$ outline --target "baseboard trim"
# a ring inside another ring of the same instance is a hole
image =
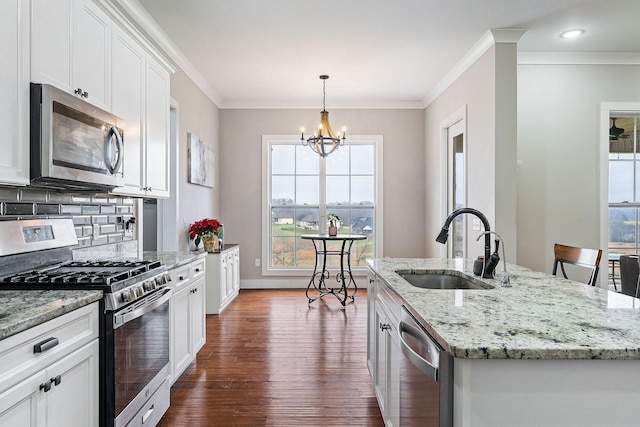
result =
[[[309,282],[309,278],[301,278],[297,278],[257,279],[240,280],[240,289],[305,289]],[[354,276],[358,289],[363,289],[367,288],[368,281],[366,279],[366,275],[358,276]]]

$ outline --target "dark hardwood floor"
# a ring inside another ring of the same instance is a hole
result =
[[[329,295],[309,305],[302,289],[288,290],[243,290],[221,315],[207,315],[207,343],[171,390],[171,406],[159,425],[163,427],[176,426],[384,426],[366,365],[366,290],[359,290],[354,302],[343,308],[333,296]]]

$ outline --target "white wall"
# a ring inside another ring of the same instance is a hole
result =
[[[640,102],[640,65],[518,65],[518,144],[517,153],[519,165],[517,206],[518,216],[518,264],[540,271],[552,271],[553,246],[555,242],[584,247],[606,248],[607,242],[600,242],[599,193],[599,134],[601,102]],[[601,265],[602,271],[606,271],[606,259]]]
[[[183,71],[179,70],[171,76],[171,97],[177,101],[179,106],[178,141],[179,162],[178,183],[177,193],[178,197],[178,214],[175,220],[179,224],[178,228],[180,231],[177,250],[189,250],[189,242],[187,237],[189,224],[204,218],[214,218],[219,216],[219,206],[220,182],[218,174],[219,165],[212,166],[215,170],[215,184],[213,188],[187,183],[187,169],[188,165],[187,156],[188,140],[187,136],[190,131],[196,135],[212,148],[217,162],[219,153],[219,109],[195,84]]]
[[[261,210],[262,196],[261,145],[262,135],[295,135],[300,127],[312,128],[319,119],[319,110],[286,110],[235,109],[220,111],[220,217],[225,226],[225,242],[241,244],[241,277],[243,281],[261,279],[261,267],[255,267],[255,259],[261,259]],[[384,256],[399,257],[424,257],[424,208],[425,204],[424,171],[424,114],[422,110],[330,110],[330,122],[335,129],[347,126],[347,135],[384,135],[383,150]]]
[[[426,171],[426,204],[426,256],[431,257],[444,256],[444,246],[435,242],[435,238],[440,230],[446,217],[446,183],[443,178],[446,165],[444,152],[446,145],[442,138],[442,122],[466,104],[467,134],[467,207],[478,209],[486,215],[493,230],[498,232],[505,240],[508,262],[514,262],[517,248],[516,241],[516,126],[515,119],[516,97],[516,43],[498,43],[491,47],[433,102],[425,109]],[[481,233],[471,230],[472,221],[468,221],[469,257],[483,254],[483,239],[476,243],[475,238]]]

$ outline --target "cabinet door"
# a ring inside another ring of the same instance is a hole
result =
[[[375,309],[375,300],[377,293],[377,284],[375,276],[373,273],[369,272],[368,277],[367,300],[367,363],[370,375],[375,384],[375,371],[374,364],[375,360],[377,328],[377,321]]]
[[[96,426],[99,422],[98,399],[99,387],[98,378],[99,374],[98,367],[98,359],[99,349],[98,339],[69,355],[47,368],[47,378],[52,382],[50,391],[44,394],[46,401],[46,413],[47,427],[77,427]],[[56,385],[55,379],[59,379],[59,383]]]
[[[111,40],[111,22],[108,16],[90,0],[76,0],[77,4],[75,9],[74,24],[75,33],[73,38],[72,53],[73,72],[72,77],[73,88],[79,88],[86,93],[86,100],[97,106],[107,110],[111,108],[110,87],[111,77],[110,73],[111,65],[110,50]]]
[[[233,250],[234,265],[233,266],[233,283],[232,292],[235,293],[239,291],[240,287],[240,267],[239,252],[239,248],[237,248]]]
[[[203,276],[192,284],[190,308],[192,333],[192,354],[194,358],[196,354],[206,342],[205,323],[205,280]]]
[[[43,392],[40,388],[40,385],[48,381],[45,371],[41,371],[22,382],[0,394],[0,426],[7,427],[34,427],[38,426],[38,419],[44,417],[37,412],[43,406],[41,402]]]
[[[219,284],[220,294],[220,306],[224,305],[225,302],[228,296],[227,288],[227,284],[230,279],[229,265],[229,261],[228,252],[220,253],[220,280]]]
[[[33,82],[51,84],[63,90],[72,92],[72,38],[72,24],[73,0],[32,0],[31,27],[31,65],[32,69],[31,74]]]
[[[144,116],[145,52],[134,40],[121,29],[114,24],[112,42],[112,108],[115,115],[125,119],[124,169],[124,177],[125,187],[113,191],[119,194],[144,195],[142,167],[144,149],[143,138]]]
[[[151,197],[169,197],[169,112],[170,107],[169,82],[169,73],[151,58],[147,57],[146,84],[146,149],[145,154],[146,164],[145,171],[147,195]]]
[[[186,368],[192,360],[191,345],[191,336],[192,336],[190,315],[191,287],[189,286],[175,293],[172,300],[174,317],[173,319],[174,327],[174,380],[178,378]]]
[[[388,335],[386,328],[390,326],[385,312],[377,300],[375,305],[376,331],[375,354],[376,354],[374,370],[375,370],[374,381],[374,388],[382,415],[386,420],[387,406],[387,373]]]
[[[0,4],[0,26],[2,37],[0,37],[0,57],[14,66],[0,66],[0,150],[2,154],[0,158],[0,183],[5,184],[24,185],[29,184],[29,54],[29,2],[18,0],[3,0]]]

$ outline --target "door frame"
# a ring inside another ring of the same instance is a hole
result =
[[[468,153],[468,142],[467,134],[468,130],[467,123],[467,104],[464,104],[457,110],[440,123],[440,159],[441,171],[440,169],[441,183],[441,208],[443,221],[449,214],[449,195],[450,187],[448,179],[449,179],[449,129],[455,125],[459,125],[462,121],[463,143],[464,154]],[[447,258],[450,253],[450,244],[442,245],[441,252],[441,258]],[[464,169],[465,177],[464,187],[468,189],[468,160],[465,155]],[[464,220],[465,236],[468,235],[467,230],[466,217]],[[465,191],[465,207],[467,202],[467,195]],[[466,246],[468,238],[464,240]]]
[[[608,242],[609,244],[608,215],[609,159],[609,130],[610,116],[614,113],[624,112],[640,114],[640,102],[601,102],[600,107],[600,122],[598,152],[599,159],[598,178],[599,185],[598,196],[600,209],[599,234],[600,246],[603,251],[603,260],[608,260]],[[598,280],[598,286],[604,288],[608,288],[608,274],[600,274]],[[608,273],[608,261],[606,270]]]

